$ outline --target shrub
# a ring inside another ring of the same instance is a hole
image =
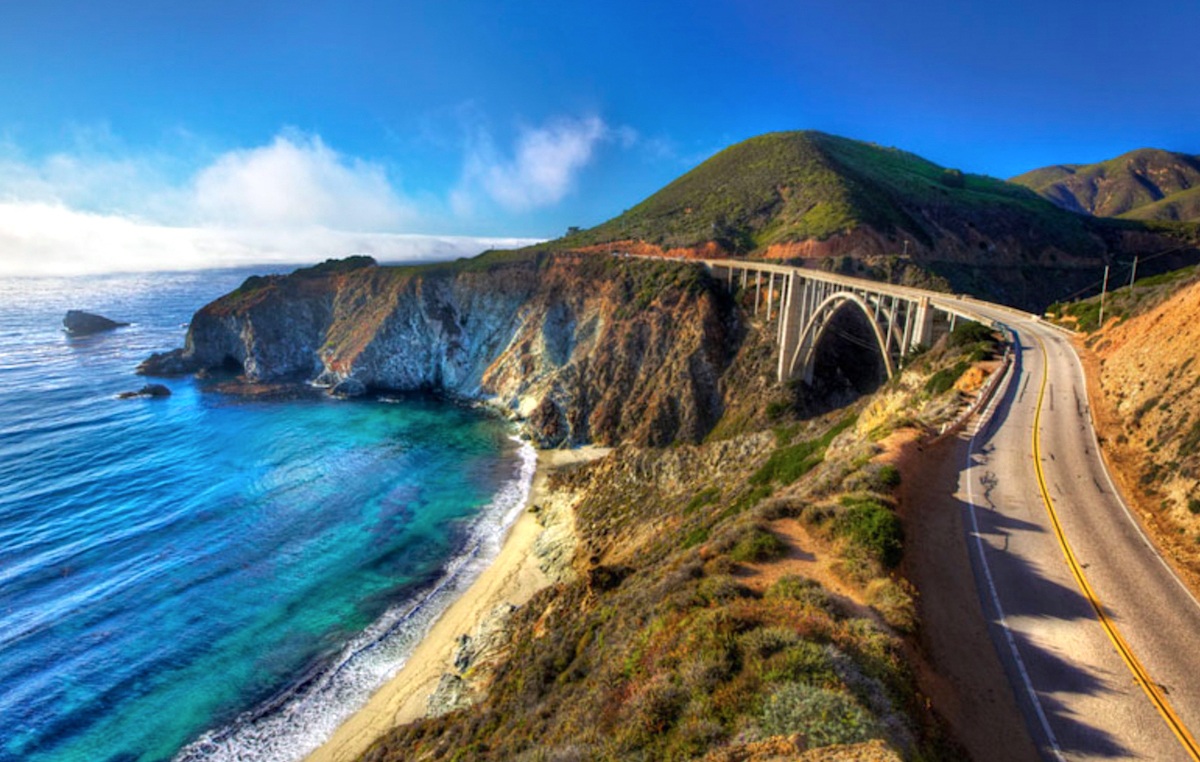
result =
[[[770,531],[756,527],[742,536],[730,551],[730,558],[740,563],[747,563],[769,561],[783,556],[787,550],[787,545]]]
[[[720,496],[720,489],[716,487],[708,487],[697,492],[685,507],[684,511],[685,515],[693,513],[703,506],[711,504],[717,501]]]
[[[962,170],[949,168],[944,170],[940,178],[941,184],[947,187],[960,189],[965,187],[965,179]]]
[[[979,345],[972,349],[967,358],[968,363],[975,363],[990,359],[993,355],[993,351],[983,345]]]
[[[694,547],[703,543],[709,538],[710,531],[707,526],[699,526],[689,531],[684,537],[681,542],[681,548],[686,549]]]
[[[804,503],[792,498],[773,498],[768,500],[761,501],[756,507],[753,514],[754,517],[765,521],[773,521],[785,518],[791,518],[800,515],[804,508]]]
[[[1186,457],[1194,453],[1200,445],[1200,419],[1193,424],[1189,430],[1180,441],[1178,447],[1177,451],[1181,457]]]
[[[841,577],[860,585],[867,584],[872,580],[884,576],[884,569],[878,558],[866,548],[858,544],[851,543],[843,552],[835,567]]]
[[[778,688],[765,702],[761,718],[762,729],[769,735],[787,735],[798,733],[804,736],[811,748],[840,744],[858,743],[883,735],[880,726],[852,697],[844,693],[800,683],[789,683]]]
[[[750,483],[756,485],[766,485],[776,482],[786,485],[796,481],[822,462],[825,451],[835,437],[855,423],[857,417],[850,415],[839,422],[818,439],[802,441],[792,445],[778,447],[771,455],[763,466],[749,478]]]
[[[949,335],[947,342],[949,347],[954,348],[964,347],[979,343],[994,344],[996,340],[994,329],[981,323],[970,321],[963,321],[957,325]]]
[[[1189,498],[1187,505],[1189,510],[1193,515],[1200,514],[1200,499],[1194,498]]]
[[[903,581],[897,581],[890,578],[880,578],[869,583],[865,592],[866,602],[874,608],[890,626],[904,632],[912,632],[916,627],[917,620],[915,604],[910,587]]]
[[[881,491],[891,490],[899,486],[901,481],[901,475],[897,467],[891,464],[885,464],[878,469],[875,476],[875,482]]]
[[[792,408],[792,402],[784,400],[776,400],[767,404],[766,409],[766,416],[769,421],[774,422],[784,417]]]
[[[943,393],[953,387],[955,383],[966,371],[970,367],[970,363],[966,361],[960,361],[953,366],[940,370],[928,379],[925,385],[926,392],[935,396]]]
[[[847,508],[836,521],[835,532],[840,536],[846,537],[854,544],[868,551],[884,565],[889,568],[896,566],[900,561],[903,545],[902,529],[899,521],[892,511],[872,498],[847,498],[842,501]]]
[[[780,599],[796,601],[803,605],[810,606],[814,608],[825,609],[829,606],[830,600],[829,595],[817,581],[796,575],[787,575],[776,581],[765,593],[766,599]]]
[[[668,731],[687,702],[687,694],[681,687],[672,683],[667,675],[657,675],[639,689],[627,705],[627,717],[624,726],[626,744],[633,747],[643,746],[652,741],[654,737]]]
[[[766,659],[800,642],[800,637],[794,630],[784,627],[758,627],[739,636],[739,644],[744,654],[762,659]]]
[[[833,685],[837,683],[837,677],[831,660],[826,649],[816,643],[808,641],[801,641],[770,657],[763,667],[762,674],[763,680],[772,683],[803,683],[815,686]]]
[[[749,595],[749,590],[735,579],[727,575],[718,575],[703,579],[698,586],[697,592],[702,601],[706,603],[725,603]]]

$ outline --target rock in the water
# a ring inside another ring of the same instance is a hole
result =
[[[118,322],[102,316],[78,310],[69,310],[63,320],[63,324],[65,331],[73,335],[88,335],[130,325],[126,322]]]
[[[169,388],[160,384],[147,384],[137,391],[133,391],[123,392],[117,396],[121,399],[126,399],[143,397],[152,398],[165,398],[170,396],[171,392]]]

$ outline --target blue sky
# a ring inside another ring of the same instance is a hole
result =
[[[1200,68],[1194,58],[1200,8],[1196,0],[1116,2],[805,2],[475,2],[320,2],[249,0],[186,3],[42,1],[0,4],[0,273],[188,266],[269,260],[306,261],[358,249],[389,258],[444,256],[560,234],[569,225],[591,226],[627,208],[722,147],[769,130],[816,129],[901,147],[948,166],[1004,177],[1051,163],[1096,161],[1147,145],[1200,154]]]

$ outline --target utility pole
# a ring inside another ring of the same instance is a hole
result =
[[[1136,274],[1139,256],[1135,254],[1135,259],[1132,268],[1130,279],[1130,284],[1131,295],[1133,289],[1136,278]]]
[[[1097,328],[1098,330],[1103,327],[1104,319],[1105,300],[1109,275],[1109,265],[1105,266],[1099,315],[1099,324]]]

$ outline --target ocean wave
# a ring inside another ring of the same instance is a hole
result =
[[[365,704],[373,693],[401,669],[414,648],[448,607],[498,555],[507,531],[527,503],[537,463],[537,453],[531,445],[513,437],[520,444],[513,478],[506,482],[470,525],[466,549],[448,562],[438,582],[407,602],[393,607],[345,646],[334,660],[313,668],[285,690],[221,728],[208,731],[178,752],[174,762],[289,762],[303,758],[327,740],[342,723]]]

